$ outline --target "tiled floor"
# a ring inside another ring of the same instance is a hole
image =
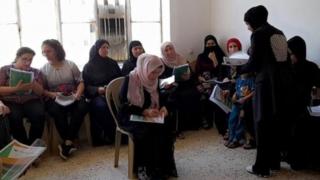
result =
[[[244,150],[243,148],[231,149],[227,149],[223,144],[222,138],[218,136],[216,130],[206,130],[186,132],[186,139],[177,141],[175,154],[177,167],[179,175],[178,179],[185,180],[222,180],[241,179],[245,180],[256,179],[261,179],[246,172],[245,167],[253,163],[255,155],[255,150]],[[95,148],[85,146],[75,153],[75,155],[67,161],[63,161],[57,156],[45,157],[37,168],[32,168],[20,179],[89,179],[116,180],[127,179],[127,146],[122,147],[120,154],[120,160],[118,169],[113,167],[114,153],[114,148],[110,146]],[[302,171],[296,172],[289,169],[288,165],[284,163],[281,170],[276,173],[272,173],[271,179],[306,179],[310,180],[315,179],[320,179],[320,172],[308,171]]]

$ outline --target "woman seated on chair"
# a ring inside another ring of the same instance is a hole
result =
[[[46,106],[49,115],[53,117],[55,122],[55,125],[59,134],[63,141],[58,147],[61,158],[65,160],[77,149],[73,143],[76,138],[78,138],[78,133],[84,118],[87,112],[87,104],[83,96],[84,88],[84,84],[82,80],[81,74],[78,68],[74,62],[65,59],[65,52],[60,42],[54,39],[47,39],[42,44],[42,52],[48,61],[41,69],[44,75],[46,89],[43,94],[47,97]],[[56,97],[72,99],[75,101],[70,104],[56,103]],[[70,121],[68,121],[68,116],[70,113]]]
[[[110,46],[108,41],[103,39],[99,39],[95,43],[90,50],[90,57],[89,61],[85,66],[83,72],[83,76],[85,87],[85,95],[87,99],[90,99],[90,126],[93,146],[98,146],[107,144],[111,144],[114,140],[115,130],[115,124],[107,106],[105,95],[105,87],[114,79],[121,76],[121,71],[116,61],[108,57],[109,46]]]
[[[8,115],[9,122],[10,126],[10,131],[14,138],[23,143],[30,145],[36,138],[41,138],[44,129],[45,115],[44,105],[41,99],[41,96],[43,92],[43,88],[42,86],[43,80],[41,72],[37,69],[31,67],[31,65],[35,52],[31,49],[27,47],[22,47],[17,51],[15,61],[10,65],[3,66],[0,70],[0,97],[3,102],[8,106],[11,112]],[[15,70],[22,71],[27,71],[33,74],[33,79],[29,82],[21,80],[15,81],[9,77],[14,72],[18,72]],[[23,118],[28,118],[28,122],[30,122],[31,126],[28,137],[24,125]]]
[[[192,76],[192,73],[189,67],[188,71],[179,78],[176,77],[175,80],[176,88],[170,87],[173,85],[168,85],[169,87],[164,87],[164,91],[170,92],[168,96],[169,96],[169,100],[172,108],[177,110],[179,119],[183,119],[183,121],[179,121],[176,128],[178,136],[179,137],[183,137],[180,131],[187,129],[198,129],[200,125],[200,121],[198,120],[200,115],[200,93],[197,91],[196,86],[195,76]],[[161,59],[165,66],[165,69],[160,78],[161,79],[167,78],[173,75],[174,68],[181,65],[187,64],[187,61],[180,55],[175,51],[175,48],[172,42],[164,42],[161,46],[162,59]],[[173,88],[175,90],[169,90]]]
[[[119,115],[120,125],[132,134],[135,145],[134,164],[134,170],[138,175],[142,179],[149,176],[156,178],[165,178],[171,176],[177,176],[175,165],[173,148],[174,142],[174,135],[172,132],[172,121],[168,117],[168,112],[162,98],[160,97],[158,83],[158,78],[164,70],[164,66],[159,57],[147,54],[143,54],[138,57],[137,66],[125,79],[120,94],[120,99],[122,106],[120,109]],[[156,117],[161,115],[165,116],[163,124],[140,122],[136,122],[130,121],[130,115],[137,115],[145,117]]]

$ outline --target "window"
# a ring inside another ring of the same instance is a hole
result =
[[[96,35],[92,28],[95,22],[95,11],[94,6],[95,0],[60,0],[61,22],[61,27],[62,41],[64,48],[66,52],[66,59],[73,61],[77,64],[80,70],[82,70],[84,65],[88,62],[89,58],[89,51],[91,47],[94,43],[96,39]]]
[[[153,54],[160,55],[160,47],[162,42],[170,39],[169,35],[169,20],[168,16],[169,12],[169,0],[152,0],[154,1],[146,0],[130,0],[130,8],[131,21],[130,19],[131,27],[131,40],[140,40],[142,43],[147,53]]]
[[[82,69],[85,63],[88,61],[90,48],[94,43],[97,38],[105,38],[111,43],[110,55],[113,59],[121,61],[127,59],[127,48],[129,40],[140,40],[143,44],[147,53],[160,55],[160,43],[170,39],[169,32],[169,4],[170,0],[1,0],[0,5],[0,66],[10,64],[14,60],[17,49],[22,46],[26,46],[32,48],[36,53],[32,66],[38,68],[42,67],[46,63],[46,59],[42,56],[41,49],[41,43],[46,39],[58,39],[64,46],[66,53],[66,58],[73,61]]]
[[[19,46],[20,48],[20,40],[18,27],[17,20],[16,2],[12,0],[3,0],[1,1],[0,12],[0,41],[1,45],[0,46],[0,66],[6,65],[14,60],[16,51]]]
[[[20,27],[21,27],[20,31],[21,45],[29,47],[33,49],[36,53],[31,66],[39,68],[48,61],[42,56],[41,43],[46,39],[58,39],[58,31],[56,21],[57,23],[57,17],[55,11],[54,1],[50,0],[19,0]],[[18,49],[16,47],[15,51]]]

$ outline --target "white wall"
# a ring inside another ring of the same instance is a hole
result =
[[[170,15],[171,41],[174,42],[177,51],[189,60],[195,59],[198,54],[202,51],[203,45],[203,40],[206,35],[211,33],[211,15],[210,10],[212,7],[212,0],[201,0],[197,1],[193,0],[171,0],[170,5]]]
[[[307,0],[303,1],[299,0],[213,0],[211,4],[211,29],[213,33],[217,38],[221,46],[225,49],[225,44],[228,38],[233,37],[238,37],[241,41],[243,45],[247,48],[250,42],[250,34],[243,20],[244,14],[251,7],[262,4],[268,9],[269,13],[268,22],[283,31],[288,39],[295,35],[299,35],[306,40],[307,48],[307,57],[318,64],[320,64],[320,19],[320,13],[319,9],[320,5],[320,0]]]

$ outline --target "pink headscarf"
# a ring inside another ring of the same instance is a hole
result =
[[[187,62],[180,54],[176,53],[174,46],[172,42],[164,42],[161,46],[161,48],[162,60],[164,64],[171,68],[174,68],[174,66],[178,66],[184,64],[188,63]],[[165,55],[165,49],[168,45],[169,46],[174,50],[175,54],[175,58],[170,58]]]
[[[154,55],[145,54],[141,54],[138,58],[137,60],[137,64],[136,68],[132,71],[130,72],[129,77],[128,92],[127,97],[130,103],[137,106],[142,107],[144,103],[144,96],[143,89],[150,93],[151,99],[151,108],[159,108],[159,96],[157,88],[158,88],[158,79],[154,80],[150,80],[148,79],[148,75],[153,71],[162,66],[162,70],[159,74],[159,76],[163,73],[164,69],[164,66],[160,58]]]

